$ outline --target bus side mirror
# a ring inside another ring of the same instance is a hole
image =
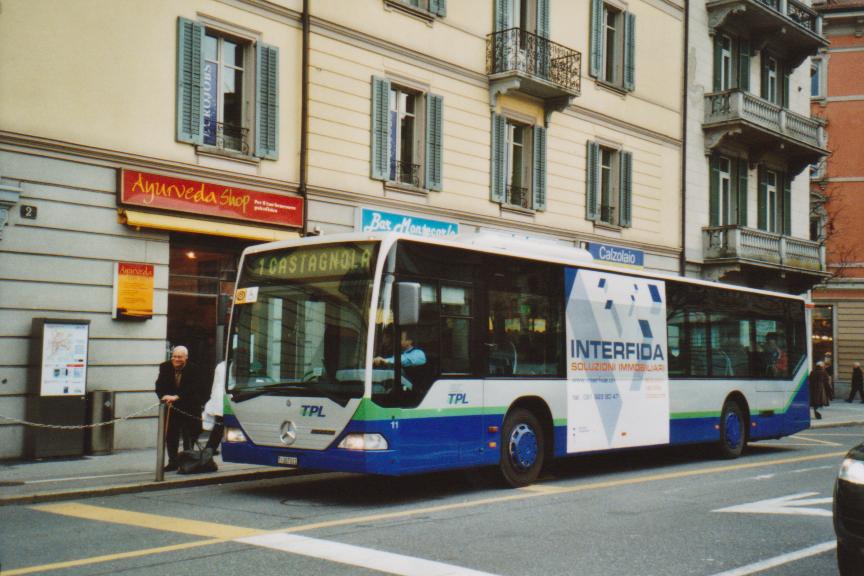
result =
[[[399,311],[398,324],[404,326],[415,325],[419,322],[420,306],[420,296],[421,288],[419,283],[411,282],[401,282],[397,284],[398,304],[399,304],[398,311]]]

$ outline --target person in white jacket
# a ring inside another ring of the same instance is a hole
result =
[[[210,430],[210,434],[208,440],[206,448],[210,450],[211,454],[218,453],[219,445],[222,439],[224,429],[223,420],[226,368],[226,363],[223,359],[215,368],[210,398],[205,405],[202,414],[202,426],[204,430]]]

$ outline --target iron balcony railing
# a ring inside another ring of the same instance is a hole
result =
[[[515,186],[507,186],[507,196],[506,203],[512,206],[515,206],[527,209],[531,208],[530,196],[528,188]]]
[[[813,10],[807,6],[794,0],[757,0],[761,3],[769,7],[797,23],[798,25],[807,29],[814,33],[822,35],[819,27],[819,21],[818,14]]]
[[[581,53],[537,35],[519,28],[512,28],[487,35],[487,74],[491,75],[509,72],[517,72],[547,80],[577,95],[581,88]]]
[[[823,148],[822,124],[818,120],[798,114],[740,89],[733,89],[720,92],[705,94],[705,124],[709,125],[739,121],[745,121],[817,148]]]
[[[703,228],[704,257],[706,261],[721,259],[743,260],[817,272],[825,272],[825,253],[824,246],[817,242],[782,235],[736,225]]]
[[[409,185],[417,188],[421,187],[420,168],[420,164],[413,164],[394,160],[391,164],[391,170],[390,179],[396,182]]]
[[[249,150],[249,146],[248,139],[249,129],[238,125],[218,122],[210,126],[205,125],[204,138],[204,144],[212,146],[221,150],[227,150],[241,153],[248,156]]]
[[[609,224],[617,224],[615,218],[616,210],[614,206],[604,205],[600,205],[600,221]]]

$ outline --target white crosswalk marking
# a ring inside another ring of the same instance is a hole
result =
[[[311,538],[292,534],[278,533],[269,533],[234,539],[238,542],[340,563],[379,571],[385,573],[406,576],[495,576],[489,573],[438,562],[331,541]]]

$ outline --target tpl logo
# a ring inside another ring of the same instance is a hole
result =
[[[323,411],[324,406],[316,405],[302,405],[301,408],[302,412],[301,413],[302,416],[307,416],[311,417],[315,416],[320,417],[326,417]]]
[[[448,404],[452,405],[461,404],[469,404],[466,393],[448,393]]]

